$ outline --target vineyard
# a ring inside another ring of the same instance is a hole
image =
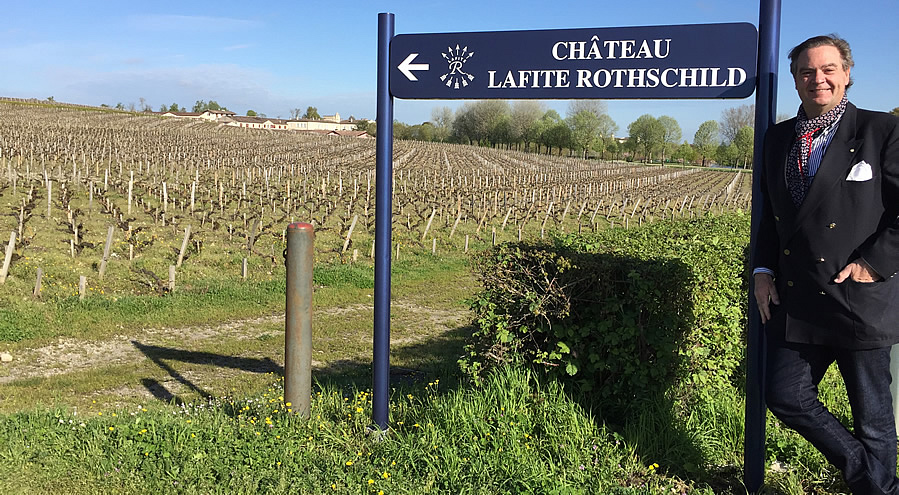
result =
[[[364,263],[373,256],[375,213],[375,140],[243,129],[201,122],[72,107],[0,102],[0,254],[6,254],[0,273],[0,297],[61,298],[124,294],[163,294],[202,279],[284,276],[273,270],[282,265],[286,225],[297,220],[315,225],[317,262]],[[545,236],[552,230],[581,231],[633,225],[658,219],[748,208],[751,188],[749,175],[725,170],[648,166],[539,155],[460,145],[399,141],[394,144],[393,210],[393,255],[401,258],[406,251],[433,253],[464,251],[504,241]]]
[[[0,457],[0,486],[5,493],[59,493],[296,492],[378,493],[462,492],[473,486],[488,492],[611,491],[661,493],[741,493],[743,391],[714,394],[688,405],[640,400],[629,425],[584,413],[591,397],[571,396],[571,389],[511,367],[475,388],[460,380],[458,359],[477,324],[503,315],[471,311],[479,280],[469,255],[495,244],[575,232],[600,232],[580,239],[654,242],[622,231],[661,219],[703,217],[702,221],[657,223],[641,230],[696,247],[676,252],[685,262],[650,266],[652,276],[627,278],[629,303],[666,311],[673,306],[639,303],[657,296],[663,273],[716,297],[696,297],[669,282],[667,298],[694,302],[667,313],[696,317],[697,346],[671,356],[703,356],[695,361],[716,369],[740,359],[739,345],[701,355],[743,327],[742,304],[721,301],[745,301],[744,285],[730,275],[716,278],[708,268],[743,270],[738,248],[746,235],[707,226],[744,216],[706,216],[750,207],[751,175],[733,170],[596,161],[450,144],[397,141],[394,146],[391,324],[392,441],[376,441],[368,434],[372,407],[370,380],[375,199],[375,140],[226,127],[213,123],[43,103],[0,101]],[[313,372],[318,385],[310,420],[298,422],[282,398],[286,229],[295,220],[315,225],[315,312]],[[839,474],[805,441],[769,420],[769,458],[783,459],[789,470],[767,475],[784,494],[820,488],[827,494]],[[618,305],[581,325],[552,325],[566,338],[632,315]],[[647,321],[634,317],[607,338],[641,334]],[[677,276],[690,260],[703,268],[703,282]],[[617,259],[595,255],[590,266]],[[733,236],[727,245],[716,237],[721,231]],[[829,376],[825,391],[842,386]],[[543,311],[542,306],[523,304],[524,311]]]

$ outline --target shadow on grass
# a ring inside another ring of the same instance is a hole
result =
[[[283,376],[283,367],[269,358],[262,359],[238,357],[206,352],[199,352],[145,344],[137,341],[131,341],[134,346],[176,381],[206,399],[212,398],[212,394],[191,381],[176,369],[169,361],[196,364],[213,365],[219,367],[236,369],[253,373],[275,373]],[[178,404],[184,403],[181,398],[169,390],[159,381],[149,378],[144,378],[141,383],[157,399]]]
[[[390,385],[392,389],[422,388],[435,379],[439,379],[444,392],[458,387],[461,379],[457,362],[466,339],[471,333],[472,327],[463,325],[417,343],[391,347],[391,360],[407,364],[403,366],[390,365]],[[145,344],[132,340],[133,345],[174,380],[206,400],[214,396],[182,374],[175,363],[201,364],[234,369],[252,373],[273,373],[284,376],[284,367],[269,358],[245,358],[207,352],[199,352]],[[372,360],[338,360],[330,362],[327,366],[313,369],[312,377],[320,389],[330,386],[346,390],[369,390],[372,386]],[[156,399],[169,403],[182,404],[184,400],[156,379],[144,378],[141,383]]]
[[[461,377],[457,360],[461,356],[466,339],[472,334],[473,326],[461,326],[412,344],[391,346],[390,353],[391,364],[390,371],[390,388],[414,388],[423,387],[435,379],[439,379],[442,394],[459,386]],[[341,388],[361,390],[368,390],[372,388],[372,360],[341,360],[330,362],[327,366],[313,369],[313,379],[323,387],[329,385]],[[394,363],[403,363],[402,367]]]

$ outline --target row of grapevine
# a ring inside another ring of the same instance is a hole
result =
[[[51,266],[66,258],[70,272],[96,272],[110,226],[114,232],[111,255],[120,277],[133,283],[99,284],[97,290],[145,290],[161,283],[166,267],[184,256],[201,277],[206,269],[234,272],[246,257],[260,271],[278,265],[284,244],[284,228],[294,220],[315,224],[317,259],[347,259],[350,254],[371,256],[375,218],[375,146],[373,140],[327,137],[302,133],[242,129],[210,123],[131,114],[0,102],[0,228],[0,232],[16,232],[10,274],[24,278],[32,277],[36,258]],[[396,245],[436,252],[479,244],[545,235],[551,230],[592,230],[712,211],[748,208],[751,177],[730,171],[599,162],[458,145],[399,141],[394,145],[393,230]]]

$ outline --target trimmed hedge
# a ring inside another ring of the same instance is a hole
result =
[[[556,375],[569,375],[581,388],[610,406],[631,404],[636,399],[659,393],[676,394],[682,400],[741,386],[747,294],[746,255],[749,236],[749,217],[740,213],[687,220],[661,221],[630,229],[611,229],[596,234],[559,236],[549,241],[502,244],[477,256],[474,263],[484,288],[472,301],[477,328],[460,363],[476,379],[488,368],[504,362],[527,361]]]

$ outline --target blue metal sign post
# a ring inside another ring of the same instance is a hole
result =
[[[754,494],[759,492],[764,482],[766,407],[764,398],[765,364],[765,336],[762,330],[758,308],[753,294],[754,284],[750,274],[748,309],[746,362],[744,456],[744,482],[748,492]],[[762,166],[764,134],[776,122],[776,101],[781,5],[781,0],[762,0],[760,4],[758,63],[758,88],[756,94],[756,109],[754,133],[754,148],[750,250],[752,254],[762,207],[759,174]],[[751,258],[749,266],[755,266]]]
[[[774,120],[780,13],[780,0],[760,0],[759,31],[747,23],[552,30],[394,35],[394,14],[380,13],[378,19],[375,278],[374,310],[373,421],[381,431],[388,429],[391,235],[392,211],[393,98],[426,99],[662,99],[745,98],[758,88],[756,96],[755,143],[755,171],[760,168],[762,137]],[[747,354],[745,467],[745,484],[750,493],[757,493],[764,480],[764,445],[765,407],[763,397],[764,346],[756,306],[750,291]],[[753,180],[753,240],[758,214],[758,180]]]
[[[378,126],[376,138],[376,209],[374,321],[373,352],[373,422],[383,431],[387,431],[389,416],[389,373],[391,268],[393,144],[393,99],[389,91],[389,46],[394,34],[394,14],[382,13],[378,17],[378,29],[377,122]]]

